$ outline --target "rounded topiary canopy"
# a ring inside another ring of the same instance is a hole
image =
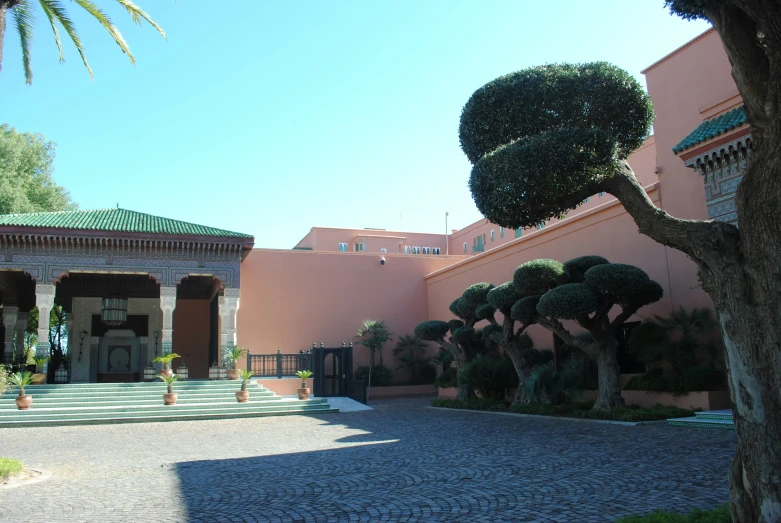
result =
[[[515,289],[514,283],[511,281],[494,287],[487,295],[487,300],[496,310],[506,310],[511,308],[514,303],[520,299],[520,294]]]
[[[474,311],[475,307],[471,306],[467,301],[460,297],[453,301],[448,309],[456,316],[464,320],[468,320],[474,316]]]
[[[533,321],[536,314],[537,314],[536,307],[541,296],[536,295],[534,296],[527,296],[517,301],[511,308],[511,318],[522,323],[528,323]]]
[[[556,287],[548,292],[539,299],[536,309],[539,314],[548,318],[565,319],[579,319],[595,311],[599,302],[599,298],[593,289],[584,283],[569,283]]]
[[[486,303],[477,307],[475,311],[475,317],[479,320],[486,320],[494,316],[495,310],[491,305]]]
[[[609,263],[608,260],[600,256],[590,255],[592,256],[584,256],[572,259],[563,264],[565,272],[568,274],[568,283],[583,283],[585,272],[589,269],[595,266]]]
[[[460,343],[464,343],[473,340],[475,336],[475,329],[471,327],[466,326],[459,328],[452,331],[452,335],[455,340]]]
[[[419,338],[428,341],[434,341],[442,339],[449,331],[449,326],[447,322],[434,320],[421,323],[414,328],[414,335]]]
[[[490,324],[480,329],[481,338],[485,341],[495,342],[500,341],[503,330],[501,326],[496,324]]]
[[[484,282],[480,283],[477,283],[470,286],[463,292],[462,297],[469,305],[476,307],[481,304],[485,303],[487,294],[494,288],[494,285]]]
[[[650,279],[645,271],[635,266],[623,264],[617,264],[609,263],[595,266],[585,271],[584,282],[598,293],[611,295],[621,303],[630,303],[634,301],[634,297],[648,290]]]
[[[449,329],[451,333],[455,331],[455,330],[464,326],[465,325],[463,321],[455,319],[451,320],[450,319],[447,323]]]
[[[519,266],[515,271],[513,277],[513,282],[516,290],[521,296],[536,295],[541,295],[564,280],[565,274],[563,266],[560,262],[550,259],[537,259],[525,263]]]
[[[565,213],[579,204],[585,195],[576,193],[583,188],[596,192],[603,177],[612,173],[618,160],[624,159],[641,145],[649,130],[653,115],[650,99],[636,80],[625,71],[606,62],[582,64],[557,64],[531,68],[498,78],[477,90],[462,110],[459,132],[462,149],[474,166],[470,179],[470,188],[478,208],[490,220],[506,227],[527,227]]]

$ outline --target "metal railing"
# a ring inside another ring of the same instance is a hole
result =
[[[302,352],[295,354],[282,354],[279,348],[277,354],[252,354],[248,352],[247,357],[247,369],[251,371],[254,376],[261,377],[275,377],[279,378],[288,377],[295,377],[297,371],[304,370],[313,370],[314,364],[312,352]]]

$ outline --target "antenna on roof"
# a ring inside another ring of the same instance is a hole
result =
[[[117,209],[119,209],[119,203],[117,203],[116,206]]]

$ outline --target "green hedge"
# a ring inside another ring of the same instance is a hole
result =
[[[695,509],[688,514],[682,514],[657,511],[645,516],[631,516],[618,519],[615,523],[732,523],[728,508],[726,505],[717,509],[709,510],[703,510]]]
[[[507,406],[504,402],[494,400],[479,399],[475,400],[432,400],[432,406],[445,408],[475,410],[500,411],[527,414],[569,417],[587,419],[595,419],[634,422],[662,420],[673,418],[693,416],[694,411],[656,404],[650,408],[642,408],[634,406],[619,408],[611,412],[595,411],[590,410],[593,403],[574,403],[561,405],[541,404],[522,404]]]
[[[0,457],[0,481],[4,481],[10,477],[15,475],[21,472],[24,468],[22,461],[15,460],[8,458],[4,458]]]

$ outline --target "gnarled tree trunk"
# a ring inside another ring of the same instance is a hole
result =
[[[518,387],[512,404],[528,403],[529,401],[524,392],[523,387],[524,380],[528,377],[528,370],[525,361],[522,356],[523,351],[516,341],[512,341],[508,342],[503,342],[501,346],[504,352],[510,359],[519,378]]]
[[[619,376],[620,370],[617,358],[617,343],[614,339],[604,343],[593,351],[593,356],[596,360],[598,371],[598,396],[592,410],[599,410],[610,411],[618,407],[624,406],[624,402],[621,394],[621,390],[619,384]]]

